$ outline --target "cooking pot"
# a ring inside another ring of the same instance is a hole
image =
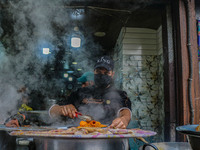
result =
[[[121,139],[117,138],[109,139],[72,139],[46,138],[45,139],[39,138],[35,138],[34,141],[36,146],[36,150],[74,150],[72,149],[79,150],[128,150],[129,148],[128,143],[128,139]]]
[[[10,135],[24,137],[33,137],[36,146],[36,150],[70,150],[74,149],[79,150],[92,150],[96,149],[101,150],[128,150],[128,139],[132,137],[137,137],[139,138],[153,136],[157,133],[155,132],[146,130],[136,129],[128,129],[133,131],[132,132],[131,134],[127,134],[128,131],[129,130],[124,129],[118,129],[120,130],[115,129],[111,129],[109,130],[113,132],[113,134],[83,134],[60,134],[56,132],[55,134],[52,132],[36,132],[18,131],[14,131],[10,133]],[[126,134],[123,134],[119,132],[123,132],[122,131],[126,133]],[[57,127],[58,129],[61,127]],[[118,133],[120,134],[116,134],[114,133]],[[66,129],[68,128],[67,126]]]

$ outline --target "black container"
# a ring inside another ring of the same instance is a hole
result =
[[[196,131],[196,127],[199,125],[186,125],[184,126],[180,126],[176,128],[177,131],[183,134],[187,135],[188,140],[193,150],[200,150],[200,131]]]
[[[200,136],[187,135],[189,142],[193,150],[200,150]]]

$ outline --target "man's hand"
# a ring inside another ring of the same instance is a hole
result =
[[[120,118],[116,118],[115,121],[114,119],[111,125],[110,124],[110,128],[117,128],[126,129],[126,128],[128,125],[129,121],[126,121],[128,120],[124,117],[118,117]]]
[[[74,113],[78,111],[77,110],[74,105],[70,104],[68,105],[60,106],[61,108],[61,115],[71,117],[69,118],[73,118],[77,115]]]
[[[130,120],[131,120],[131,113],[129,109],[122,109],[119,114],[120,117],[119,117],[114,120],[113,121],[111,125],[110,124],[110,128],[120,128],[124,129],[127,128],[128,125]]]
[[[77,109],[73,106],[75,105],[70,104],[68,105],[63,105],[61,106],[57,105],[53,106],[50,110],[50,113],[51,117],[57,117],[61,115],[71,117],[69,118],[74,118],[75,116],[75,112],[77,112]]]
[[[20,127],[19,124],[18,120],[16,119],[12,119],[14,120],[11,120],[4,125],[7,127]]]

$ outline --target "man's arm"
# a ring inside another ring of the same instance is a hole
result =
[[[132,116],[131,109],[131,102],[127,95],[128,94],[124,91],[121,91],[120,94],[121,98],[122,108],[121,107],[117,114],[118,117],[117,118],[113,120],[112,124],[109,126],[112,128],[127,128],[128,125],[130,121]]]
[[[69,118],[73,118],[77,115],[74,113],[78,111],[77,110],[74,105],[70,104],[68,105],[63,105],[61,106],[57,105],[53,105],[49,110],[49,114],[51,117],[55,117],[62,116],[60,115],[71,117]]]
[[[119,113],[119,117],[113,120],[112,124],[109,126],[112,128],[123,128],[123,129],[127,128],[128,125],[131,119],[131,112],[128,108],[126,109],[122,109]]]
[[[66,116],[71,117],[69,118],[73,118],[77,115],[74,113],[78,111],[77,110],[75,106],[76,106],[75,103],[75,101],[76,103],[78,99],[79,101],[79,90],[76,91],[71,93],[69,97],[64,101],[58,105],[57,104],[52,106],[49,110],[49,116],[51,117]]]

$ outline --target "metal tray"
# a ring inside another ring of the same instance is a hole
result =
[[[156,135],[156,132],[151,131],[147,130],[135,129],[120,129],[123,130],[131,130],[134,132],[131,134],[104,134],[98,133],[95,135],[88,134],[86,135],[72,135],[68,134],[62,135],[58,134],[46,133],[45,134],[41,132],[34,132],[18,131],[14,131],[9,134],[12,136],[29,137],[47,138],[56,138],[79,139],[91,139],[114,138],[129,138],[134,137],[132,138],[143,137],[148,137]],[[113,130],[118,130],[116,129],[110,129]]]
[[[5,125],[1,124],[0,125],[0,131],[44,131],[56,129],[56,127],[41,126],[37,126],[23,127],[6,127]]]
[[[44,110],[40,110],[36,111],[26,111],[20,113],[31,114],[48,114],[48,111]]]

